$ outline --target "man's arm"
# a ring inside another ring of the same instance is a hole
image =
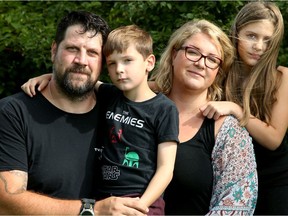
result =
[[[81,206],[81,200],[63,200],[59,199],[51,198],[47,196],[28,191],[27,190],[27,183],[28,179],[27,177],[27,173],[22,171],[16,170],[10,171],[4,171],[0,172],[0,214],[17,214],[21,215],[36,214],[72,214],[76,215],[79,214]]]
[[[64,214],[75,215],[79,215],[81,206],[81,200],[66,200],[53,198],[27,190],[28,177],[27,173],[19,170],[13,170],[11,171],[4,171],[0,172],[0,214],[32,215],[53,215],[57,214],[59,215]],[[143,215],[147,213],[147,208],[140,203],[136,198],[123,198],[111,197],[104,200],[97,201],[94,209],[95,215],[108,215],[112,214],[123,215]]]

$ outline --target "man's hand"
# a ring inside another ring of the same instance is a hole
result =
[[[148,213],[149,209],[139,201],[141,199],[137,198],[117,197],[112,196],[103,200],[97,201],[96,202],[94,209],[95,215],[145,215]]]

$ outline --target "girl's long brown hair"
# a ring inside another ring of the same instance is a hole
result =
[[[284,27],[282,15],[278,7],[273,2],[250,2],[243,7],[238,14],[231,29],[231,39],[234,46],[236,49],[238,46],[238,34],[241,29],[247,25],[262,20],[268,20],[272,22],[274,26],[274,33],[270,41],[269,41],[267,49],[258,62],[247,75],[247,73],[243,68],[243,64],[237,52],[236,58],[228,74],[226,81],[226,87],[225,92],[226,100],[232,101],[242,106],[244,111],[244,115],[240,122],[242,125],[246,125],[249,119],[251,114],[268,124],[271,119],[271,113],[273,105],[277,101],[276,94],[280,84],[281,72],[276,70],[277,59],[284,32]]]

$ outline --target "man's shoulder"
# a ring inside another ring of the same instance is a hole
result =
[[[12,95],[7,96],[1,99],[0,100],[0,104],[1,106],[5,104],[10,103],[15,101],[24,99],[26,97],[24,93],[23,92],[19,92],[17,93],[16,93]],[[29,97],[28,95],[27,97]]]
[[[18,107],[20,108],[25,106],[25,104],[29,104],[38,103],[41,96],[39,93],[35,96],[32,98],[23,92],[19,92],[12,95],[7,96],[1,99],[0,100],[0,109],[3,110],[8,109],[12,109]]]

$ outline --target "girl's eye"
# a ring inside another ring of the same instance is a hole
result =
[[[252,34],[248,34],[247,37],[248,39],[252,40],[256,40],[256,35]]]

